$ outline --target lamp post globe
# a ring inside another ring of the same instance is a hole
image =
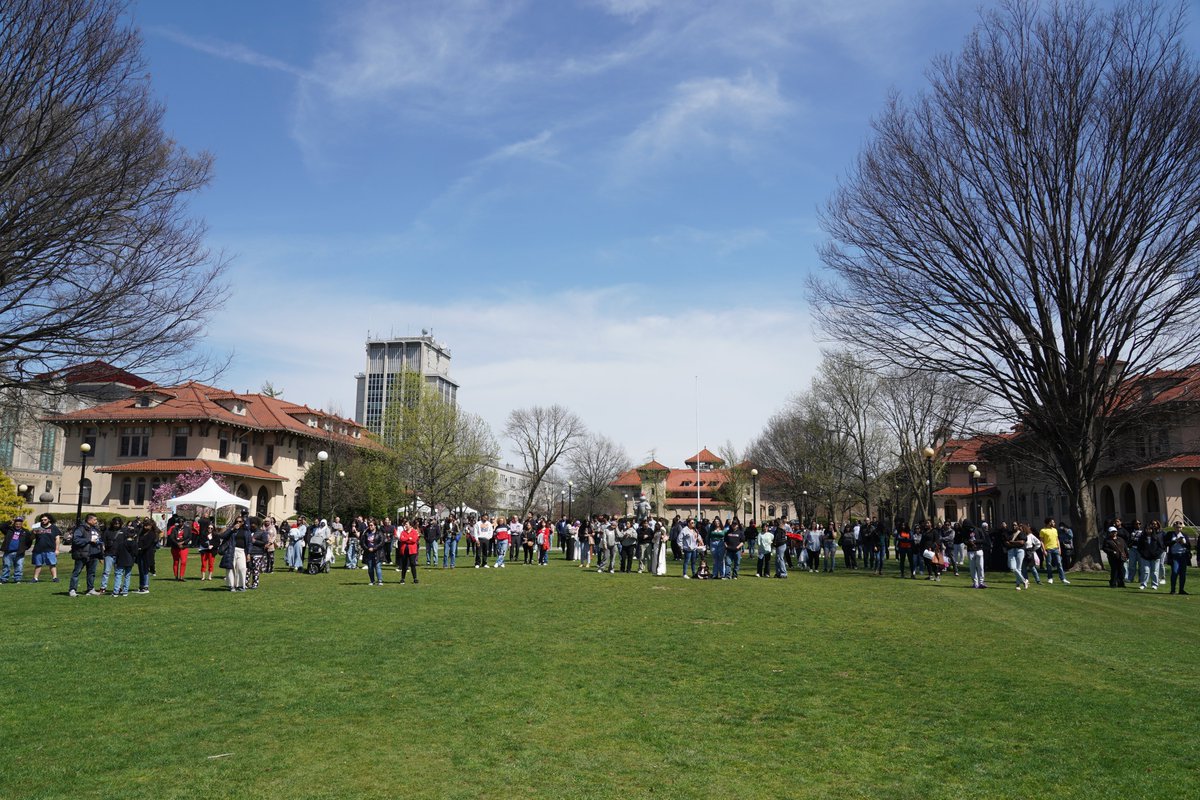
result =
[[[751,509],[752,507],[751,519],[756,521],[757,517],[758,506],[757,497],[757,479],[759,472],[756,468],[752,468],[750,471],[752,482],[752,496]]]

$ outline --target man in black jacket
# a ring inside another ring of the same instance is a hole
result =
[[[1153,590],[1157,590],[1159,586],[1159,571],[1158,566],[1159,560],[1163,553],[1163,547],[1160,534],[1153,528],[1149,528],[1140,532],[1134,544],[1141,559],[1140,572],[1140,589],[1145,590],[1149,581]]]
[[[95,514],[87,514],[83,522],[73,531],[71,543],[71,554],[74,561],[74,567],[69,585],[69,597],[76,597],[80,574],[86,567],[87,595],[100,595],[95,588],[95,581],[97,564],[103,555],[103,544],[100,530],[97,525],[97,518]]]
[[[3,567],[0,573],[0,583],[21,583],[23,578],[23,563],[25,552],[30,548],[31,538],[29,531],[24,527],[24,518],[19,516],[13,519],[11,523],[3,527]]]

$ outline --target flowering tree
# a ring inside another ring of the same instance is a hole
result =
[[[149,506],[150,511],[156,513],[163,513],[168,512],[167,501],[171,499],[198,489],[211,478],[223,489],[230,491],[222,476],[214,474],[209,468],[186,471],[177,475],[173,481],[160,485],[151,495]],[[195,513],[195,506],[179,506],[175,512],[180,513],[185,511],[189,514]]]

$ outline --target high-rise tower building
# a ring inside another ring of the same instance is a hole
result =
[[[435,390],[442,399],[450,403],[456,403],[458,384],[449,377],[451,351],[444,343],[436,341],[427,330],[419,336],[399,337],[384,339],[367,338],[366,347],[366,371],[355,376],[357,383],[355,421],[377,435],[382,435],[385,410],[393,403],[401,403],[413,399],[411,379],[418,378]],[[410,383],[406,388],[404,378],[410,376]]]

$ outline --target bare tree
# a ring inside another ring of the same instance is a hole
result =
[[[888,365],[954,376],[985,391],[997,409],[1041,442],[1058,482],[1068,492],[1081,545],[1098,530],[1092,487],[1105,444],[1121,424],[1110,413],[1125,403],[1123,378],[1177,363],[1192,351],[1200,305],[1200,74],[1181,40],[1185,4],[1168,14],[1155,2],[1129,2],[1104,12],[1082,2],[1008,1],[999,12],[986,14],[959,54],[938,58],[930,71],[931,90],[908,103],[893,96],[875,123],[875,136],[827,207],[823,222],[832,239],[822,252],[832,278],[811,284],[828,334]]]
[[[881,392],[881,382],[878,376],[853,354],[845,352],[826,353],[818,376],[813,383],[813,397],[824,409],[832,427],[846,440],[849,458],[849,481],[867,516],[871,515],[871,504],[879,475],[890,467],[888,440],[880,421],[877,408]]]
[[[926,446],[939,450],[952,437],[974,431],[983,420],[988,395],[978,388],[951,377],[939,376],[926,372],[907,372],[893,368],[882,375],[875,410],[891,441],[894,461],[898,463],[905,482],[904,495],[912,499],[907,516],[913,519],[917,508],[922,508],[926,519],[935,518],[934,510],[928,507],[927,467],[922,452]],[[940,471],[944,466],[938,461],[934,466]]]
[[[211,373],[196,346],[226,292],[220,281],[223,264],[203,247],[204,226],[186,215],[185,197],[209,182],[212,157],[186,154],[162,131],[163,107],[153,99],[138,33],[122,18],[123,4],[114,0],[10,0],[0,15],[0,296],[0,388],[25,388],[39,375],[78,362],[102,358],[121,367],[165,380],[185,373],[193,377]]]
[[[513,443],[524,464],[525,470],[529,476],[526,498],[521,513],[526,514],[532,506],[538,489],[547,473],[563,457],[576,449],[586,434],[586,427],[580,418],[560,404],[547,407],[537,406],[512,411],[507,420],[504,433]]]
[[[613,440],[600,434],[592,433],[584,437],[576,448],[570,452],[566,459],[569,479],[574,483],[575,496],[581,501],[587,501],[590,507],[594,507],[597,501],[610,491],[610,484],[631,467],[631,461],[625,449]]]
[[[728,439],[725,444],[718,448],[717,454],[725,464],[721,471],[724,479],[722,485],[714,495],[715,499],[726,503],[737,517],[745,516],[744,498],[749,496],[752,482],[750,471],[752,466],[747,459],[747,455],[739,451]]]

